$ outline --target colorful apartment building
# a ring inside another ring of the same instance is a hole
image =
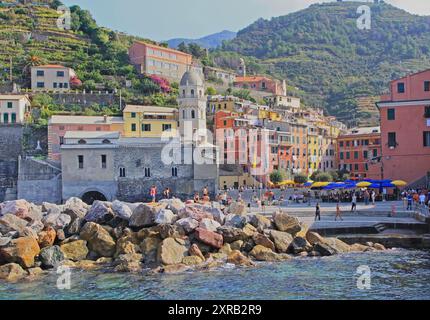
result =
[[[280,82],[276,80],[263,76],[245,76],[243,77],[236,77],[234,84],[235,87],[254,90],[259,91],[269,92],[275,95],[283,95],[284,91]]]
[[[264,98],[270,108],[285,108],[290,109],[294,111],[298,111],[301,107],[301,102],[300,98],[292,97],[293,96],[277,95],[273,95]]]
[[[390,93],[381,97],[381,102],[376,103],[380,111],[381,127],[382,153],[382,162],[384,178],[391,179],[402,179],[409,183],[413,183],[425,177],[430,171],[430,69],[410,75],[390,82]]]
[[[43,65],[39,66],[31,67],[31,89],[34,91],[67,91],[71,89],[74,85],[80,85],[81,83],[73,69],[60,65]]]
[[[26,118],[29,114],[31,106],[31,103],[27,95],[0,95],[0,124],[21,124],[25,122]]]
[[[366,127],[353,129],[346,133],[339,136],[337,141],[338,157],[338,169],[349,172],[352,179],[381,179],[382,177],[378,159],[380,159],[382,151],[381,146],[381,132],[379,127]]]
[[[149,75],[158,75],[171,81],[175,82],[179,82],[186,71],[190,69],[192,65],[192,55],[176,50],[144,42],[136,41],[129,49],[129,58],[131,63],[135,66],[139,73]]]
[[[118,132],[123,135],[124,129],[124,122],[122,117],[102,116],[69,116],[53,115],[49,121],[48,128],[48,155],[49,159],[57,161],[61,160],[61,146],[64,142],[64,138],[67,132],[73,131],[80,132]]]
[[[215,114],[216,112],[223,111],[232,112],[236,110],[236,104],[239,99],[239,98],[232,96],[224,96],[219,95],[215,96],[212,96],[208,97],[208,106],[207,110],[208,114]]]
[[[123,111],[124,125],[124,137],[142,137],[147,138],[172,137],[176,136],[176,132],[178,128],[178,110],[174,108],[151,106],[147,106],[127,105]]]

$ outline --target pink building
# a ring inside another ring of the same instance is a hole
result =
[[[382,160],[384,179],[401,179],[411,183],[419,181],[425,177],[430,171],[430,69],[418,73],[412,74],[402,78],[395,80],[390,83],[390,93],[381,97],[381,102],[376,103],[380,111],[381,124]]]
[[[109,132],[111,131],[123,133],[124,129],[124,122],[122,117],[102,116],[60,116],[52,116],[49,122],[48,129],[48,155],[49,159],[59,161],[61,160],[60,151],[61,146],[63,143],[66,132],[71,131],[96,131]]]

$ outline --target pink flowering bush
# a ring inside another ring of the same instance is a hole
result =
[[[160,88],[163,93],[170,93],[171,91],[171,87],[169,81],[159,76],[155,75],[151,75],[149,78],[160,87]]]

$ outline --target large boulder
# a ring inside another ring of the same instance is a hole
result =
[[[272,223],[270,219],[262,215],[258,214],[250,214],[252,215],[248,215],[247,218],[248,222],[260,231],[267,229],[269,229],[272,227]]]
[[[0,231],[2,234],[6,234],[10,232],[14,232],[23,233],[24,229],[28,224],[28,222],[12,214],[5,214],[7,215],[3,215],[0,219]]]
[[[89,252],[87,245],[87,241],[83,240],[78,240],[61,245],[60,248],[64,255],[65,259],[66,259],[73,261],[78,261],[85,260]]]
[[[204,261],[205,259],[201,251],[197,245],[196,244],[192,244],[189,250],[189,255],[192,256],[196,256],[200,258]]]
[[[336,251],[330,246],[324,243],[321,243],[319,242],[314,245],[314,251],[319,253],[322,256],[331,256],[336,254]]]
[[[205,260],[197,256],[187,256],[183,258],[182,263],[183,264],[187,266],[196,266],[202,264],[204,261]]]
[[[210,217],[214,220],[221,224],[221,225],[224,224],[225,216],[221,209],[219,208],[208,205],[193,204],[192,207],[196,208],[202,211],[206,216]]]
[[[12,239],[13,238],[7,237],[0,237],[0,247],[7,246],[9,244]]]
[[[238,228],[243,228],[246,224],[246,217],[244,216],[232,214],[228,214],[225,218],[224,226]]]
[[[121,255],[128,254],[132,254],[139,253],[137,252],[141,250],[140,249],[137,245],[132,242],[130,237],[125,236],[125,237],[120,238],[116,243],[116,251],[113,257],[117,257]]]
[[[270,238],[274,243],[276,250],[280,253],[286,253],[288,252],[288,248],[293,240],[293,237],[289,233],[273,230],[267,230],[264,232],[267,232]]]
[[[50,227],[46,227],[43,231],[38,234],[38,243],[41,249],[42,248],[49,247],[53,245],[55,241],[56,237],[56,232],[54,228]]]
[[[292,258],[289,255],[285,254],[278,254],[274,252],[270,249],[266,247],[259,245],[257,245],[251,250],[250,255],[259,261],[266,261],[270,262],[287,260]]]
[[[305,238],[299,237],[295,237],[288,248],[288,252],[291,253],[295,254],[299,254],[303,252],[308,252],[313,250],[312,246]]]
[[[178,215],[180,211],[184,209],[185,208],[185,204],[179,199],[175,198],[172,199],[164,200],[161,201],[167,202],[168,205],[167,208],[172,211],[175,215]]]
[[[270,240],[268,236],[267,236],[263,234],[257,233],[253,235],[253,240],[256,245],[260,245],[265,247],[275,252],[276,250],[276,248],[274,242]]]
[[[125,254],[121,255],[115,259],[115,267],[114,271],[117,272],[123,272],[136,273],[141,271],[142,269],[142,260],[143,258],[141,254],[131,253],[127,254]]]
[[[325,238],[324,241],[325,244],[330,246],[331,247],[335,250],[337,254],[347,253],[351,251],[351,249],[349,245],[342,241],[336,238]]]
[[[45,226],[50,226],[57,230],[66,228],[71,222],[72,220],[71,216],[66,214],[65,214],[52,213],[45,216],[42,221]]]
[[[161,209],[155,216],[155,220],[154,220],[156,224],[173,224],[178,218],[171,210],[165,209]]]
[[[197,228],[195,231],[195,237],[200,241],[203,243],[208,245],[214,248],[219,249],[223,246],[223,238],[220,234],[201,228]]]
[[[155,220],[155,214],[154,209],[151,205],[145,204],[140,204],[139,206],[134,209],[133,213],[130,218],[129,222],[129,226],[132,227],[140,228],[149,227],[156,225]]]
[[[195,218],[187,217],[189,218],[184,218],[177,221],[176,222],[175,224],[183,228],[186,233],[188,234],[194,231],[199,225],[199,221],[194,219]]]
[[[202,220],[199,225],[199,228],[201,228],[209,231],[216,232],[219,227],[221,227],[221,224],[214,220],[205,218],[205,219]]]
[[[188,256],[189,246],[187,248],[187,241],[180,239],[168,238],[163,240],[159,246],[158,251],[158,261],[164,265],[171,265],[180,264],[185,256]]]
[[[189,206],[191,205],[187,206],[179,212],[178,216],[182,219],[185,218],[191,218],[198,221],[199,222],[205,218],[213,219],[211,218],[213,218],[212,214],[207,212],[200,207],[198,206]]]
[[[306,236],[306,238],[311,245],[314,245],[318,243],[324,243],[324,238],[322,236],[315,232],[309,231]]]
[[[7,214],[11,214],[16,216],[22,219],[27,220],[28,217],[30,212],[30,203],[29,203],[25,200],[15,200],[11,201],[7,201],[3,203],[0,204],[0,214],[3,216]]]
[[[238,215],[246,215],[247,213],[247,207],[245,203],[243,202],[232,202],[227,211],[231,214]]]
[[[253,266],[254,264],[253,262],[239,251],[237,250],[233,250],[227,257],[227,263],[234,264],[240,266]]]
[[[111,208],[113,212],[114,216],[118,217],[124,220],[129,221],[133,213],[130,207],[126,204],[120,201],[116,200],[112,203],[112,204]]]
[[[293,237],[295,237],[297,233],[301,231],[302,227],[300,222],[298,218],[290,216],[286,212],[278,211],[273,214],[273,219],[276,226],[279,231],[290,233]]]
[[[156,262],[157,258],[158,249],[162,241],[161,239],[154,237],[147,237],[141,242],[140,246],[140,250],[143,256],[146,263],[151,263]]]
[[[87,222],[82,229],[80,233],[80,238],[87,241],[90,251],[94,251],[102,257],[111,257],[114,255],[116,248],[116,244],[109,232],[105,230],[102,226],[92,222]]]
[[[27,272],[18,264],[12,263],[11,263],[0,266],[0,280],[4,280],[8,281],[13,282],[20,280],[26,277],[27,276]]]
[[[31,268],[34,264],[34,259],[39,253],[41,251],[36,239],[32,237],[21,237],[23,238],[14,239],[5,247],[0,248],[0,260],[2,259],[7,262],[20,264],[24,268]]]
[[[43,267],[48,268],[54,268],[60,265],[63,260],[65,260],[65,258],[64,254],[59,246],[53,246],[51,247],[47,247],[42,249],[39,254],[39,259],[41,262]]]
[[[364,252],[368,250],[369,248],[368,246],[361,244],[357,243],[350,246],[350,251],[353,252]]]
[[[89,205],[88,205],[80,199],[75,197],[71,197],[73,198],[68,199],[63,207],[64,208],[64,212],[63,213],[70,215],[72,219],[78,218],[82,218],[81,219],[85,217],[90,207]]]
[[[68,237],[79,234],[84,221],[83,218],[75,218],[65,229],[65,233],[66,233]]]
[[[158,226],[158,228],[161,239],[172,238],[183,238],[186,236],[186,232],[183,227],[182,227],[178,225],[167,224],[163,224]]]
[[[99,201],[95,201],[93,204],[85,217],[85,221],[89,222],[93,222],[99,224],[105,224],[109,222],[114,218],[114,214],[111,205],[111,203],[107,202]]]
[[[243,229],[236,228],[223,226],[223,227],[218,228],[217,232],[222,235],[225,243],[232,243],[239,240],[245,241],[249,239],[250,237],[251,236],[246,233],[245,233]]]

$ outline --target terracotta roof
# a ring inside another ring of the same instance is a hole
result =
[[[247,76],[245,77],[236,77],[235,81],[238,82],[256,82],[264,80],[272,80],[266,77],[260,76]]]

